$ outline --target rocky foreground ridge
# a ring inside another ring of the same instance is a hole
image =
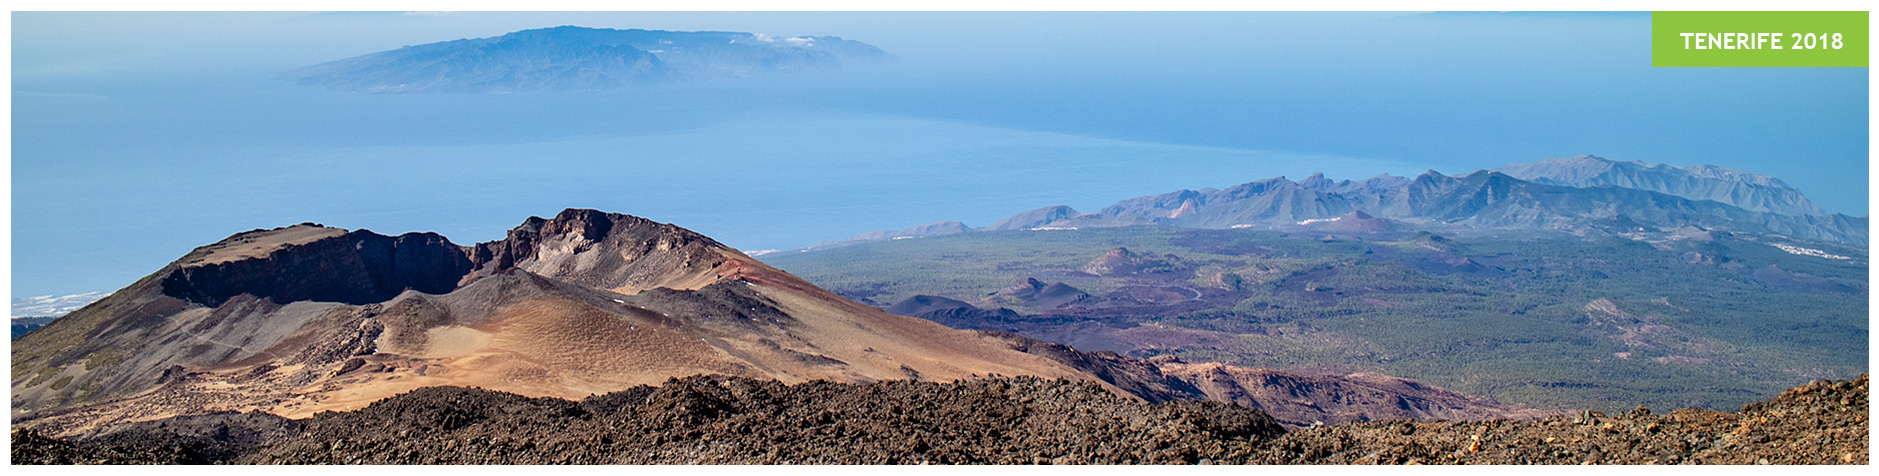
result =
[[[1620,416],[1588,412],[1530,421],[1381,421],[1314,427],[1288,432],[1261,411],[1219,402],[1186,401],[1152,404],[1117,395],[1094,383],[1026,377],[978,379],[947,383],[892,381],[858,384],[815,382],[787,385],[774,381],[699,376],[572,401],[456,387],[430,387],[402,394],[354,411],[321,413],[295,421],[260,413],[226,413],[123,425],[84,439],[53,439],[30,430],[14,431],[12,452],[14,464],[273,463],[401,464],[422,463],[547,464],[678,463],[1073,464],[1868,464],[1869,377],[1848,381],[1817,381],[1735,412],[1686,409],[1656,416],[1643,408]]]

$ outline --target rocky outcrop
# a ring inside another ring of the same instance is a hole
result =
[[[436,233],[409,233],[392,238],[364,230],[335,234],[302,243],[267,243],[281,237],[310,231],[286,228],[237,235],[209,247],[209,254],[198,260],[185,260],[161,279],[162,291],[164,295],[211,307],[219,306],[238,294],[246,294],[284,304],[296,301],[316,301],[361,304],[385,301],[408,289],[434,294],[449,293],[472,266],[462,249]],[[271,247],[253,252],[262,256],[221,259],[220,254],[230,254],[229,248],[245,245]]]
[[[258,412],[242,413],[221,412],[212,414],[177,417],[119,425],[88,437],[63,440],[49,438],[37,431],[27,430],[15,432],[13,451],[15,464],[182,464],[195,465],[227,463],[272,441],[288,437],[287,433],[299,429],[298,422],[277,416]]]
[[[716,271],[730,271],[725,266],[735,252],[712,239],[683,228],[624,214],[614,214],[585,209],[567,209],[550,219],[530,217],[521,225],[509,231],[506,239],[476,244],[469,257],[478,272],[485,274],[521,270],[583,286],[632,293],[653,288],[696,289],[722,278]]]

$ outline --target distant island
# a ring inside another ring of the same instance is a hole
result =
[[[561,90],[601,90],[660,83],[704,81],[834,70],[847,67],[892,62],[897,58],[869,44],[830,36],[775,37],[759,33],[727,32],[685,32],[631,29],[626,30],[563,26],[519,31],[495,37],[457,40],[411,46],[318,64],[284,73],[283,78],[336,90],[381,93],[447,92],[464,93],[500,93]]]

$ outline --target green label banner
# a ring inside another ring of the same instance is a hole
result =
[[[1869,67],[1869,12],[1759,12],[1741,11],[1715,12],[1660,11],[1652,13],[1651,28],[1652,67]]]

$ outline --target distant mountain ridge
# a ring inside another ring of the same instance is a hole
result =
[[[830,70],[892,61],[894,57],[869,44],[828,36],[775,37],[758,33],[724,32],[684,32],[630,29],[624,30],[561,26],[519,31],[495,37],[464,39],[411,46],[314,65],[285,73],[285,78],[338,90],[380,93],[438,92],[499,93],[548,90],[584,90],[609,89],[656,83],[701,81]]]
[[[1711,200],[1736,206],[1747,210],[1788,215],[1829,215],[1823,209],[1809,200],[1798,190],[1772,176],[1708,165],[1681,167],[1662,164],[1647,164],[1640,161],[1620,162],[1589,155],[1547,159],[1537,162],[1505,166],[1493,170],[1521,179],[1543,184],[1582,187],[1610,186],[1658,192],[1698,200]]]
[[[1068,206],[1053,206],[1023,212],[975,231],[1040,230],[1147,225],[1169,225],[1196,228],[1242,228],[1350,231],[1393,228],[1396,221],[1418,226],[1551,230],[1577,233],[1592,230],[1651,231],[1691,226],[1732,232],[1769,233],[1815,240],[1859,244],[1867,243],[1867,218],[1826,213],[1797,190],[1771,176],[1711,166],[1676,167],[1612,161],[1590,155],[1513,165],[1451,177],[1432,170],[1413,178],[1382,175],[1359,181],[1334,181],[1317,174],[1297,182],[1281,177],[1255,181],[1223,189],[1184,190],[1123,200],[1094,213],[1080,213]],[[875,232],[836,242],[822,242],[810,249],[882,240],[884,236],[900,239],[958,233],[963,224],[947,228],[946,233],[922,234],[930,225],[892,232]],[[1333,224],[1348,217],[1353,224]]]

